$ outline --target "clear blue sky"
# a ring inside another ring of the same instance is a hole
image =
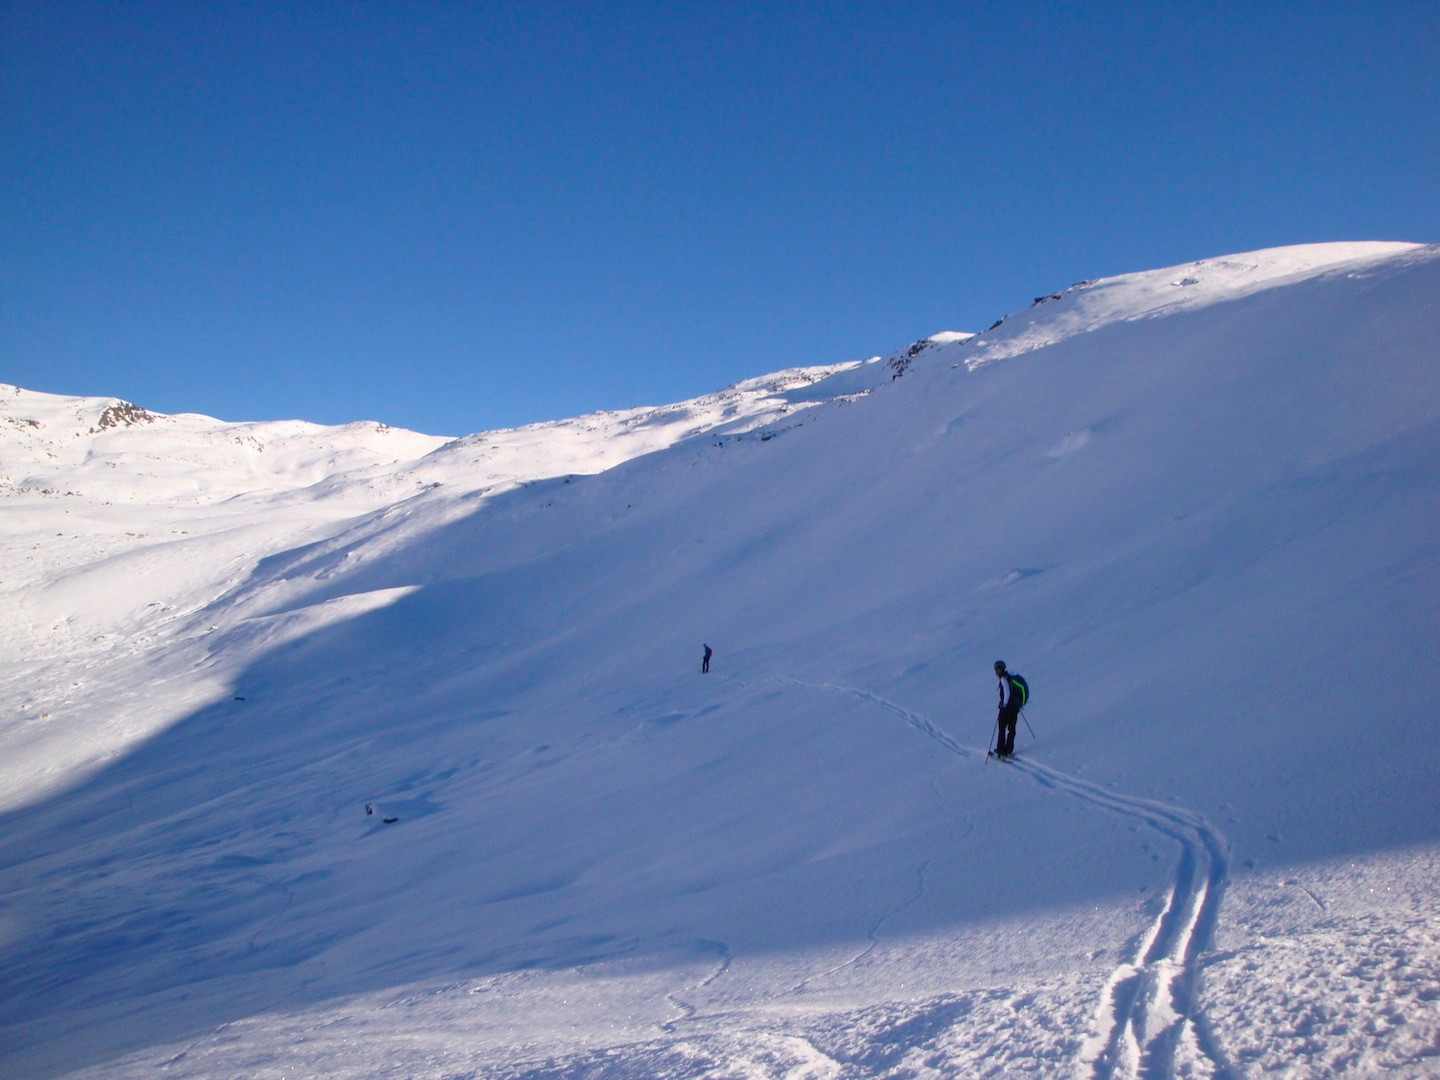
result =
[[[601,409],[678,400],[781,367],[862,358],[944,329],[974,330],[1074,280],[1274,245],[1341,239],[1440,241],[1440,3],[1404,3],[590,3],[2,2],[0,21],[0,380],[50,392],[121,396],[162,412],[198,411],[228,419],[374,420],[449,435]]]

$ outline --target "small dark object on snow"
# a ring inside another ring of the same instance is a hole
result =
[[[239,702],[243,702],[247,699],[242,696],[237,696],[232,700]]]
[[[367,803],[365,806],[365,812],[367,816],[373,816],[374,811],[372,804]]]
[[[390,824],[398,822],[398,817],[385,817],[381,820],[386,824]]]

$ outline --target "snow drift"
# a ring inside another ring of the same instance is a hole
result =
[[[688,403],[448,441],[369,426],[236,425],[7,389],[0,399],[5,509],[0,867],[0,1059],[7,1073],[453,1075],[1244,1075],[1285,1064],[1303,1075],[1434,1068],[1437,1039],[1437,689],[1440,247],[1350,243],[1281,249],[1092,282],[1045,296],[979,335],[942,334],[878,360],[784,373]],[[1036,693],[1015,765],[986,765],[996,657],[1027,675]],[[711,674],[697,672],[702,641],[717,650]]]

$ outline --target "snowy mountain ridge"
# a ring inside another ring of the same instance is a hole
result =
[[[502,484],[571,473],[593,472],[707,432],[743,433],[766,425],[796,409],[867,393],[893,374],[902,374],[923,349],[965,347],[968,367],[1021,354],[1116,322],[1155,317],[1235,299],[1319,272],[1364,273],[1366,266],[1416,251],[1419,245],[1392,243],[1331,243],[1274,249],[1080,283],[1001,320],[983,334],[941,332],[887,356],[866,361],[799,368],[745,380],[716,393],[677,404],[606,412],[447,440],[364,421],[331,428],[300,421],[233,423],[193,414],[166,416],[122,400],[42,394],[0,383],[0,432],[5,472],[0,475],[0,492],[47,494],[94,476],[112,497],[215,500],[272,487],[305,487],[352,472],[368,479],[388,465],[397,472],[439,474],[450,464],[468,470],[486,465],[460,452],[488,448],[487,482]],[[188,489],[203,482],[214,486],[204,493]]]
[[[781,372],[688,402],[445,440],[376,426],[246,425],[0,389],[0,807],[0,1067],[7,1075],[816,1076],[1073,1075],[1077,1077],[1427,1075],[1438,1037],[1440,677],[1433,666],[1440,514],[1440,246],[1360,244],[1277,249],[1083,283],[1044,298],[979,335],[942,333],[868,361]],[[1035,689],[1015,764],[987,764],[998,655]],[[697,672],[701,642],[716,648],[711,673]]]
[[[971,342],[975,349],[966,362],[972,367],[1048,346],[1075,334],[1090,332],[1115,322],[1168,316],[1242,298],[1314,276],[1332,273],[1363,275],[1368,269],[1418,251],[1419,244],[1341,242],[1283,247],[1211,259],[1150,271],[1081,282],[1057,293],[1036,298],[1030,308],[1005,317]]]
[[[723,391],[678,404],[607,412],[450,439],[362,421],[332,428],[300,421],[233,423],[194,414],[169,416],[120,400],[43,394],[0,383],[0,433],[5,473],[0,475],[0,493],[45,495],[87,484],[107,497],[162,503],[181,501],[211,503],[241,495],[315,486],[358,486],[384,479],[392,486],[403,478],[417,485],[449,471],[497,486],[557,475],[598,471],[618,462],[706,432],[740,433],[830,397],[806,392],[816,384],[845,374],[850,388],[833,394],[864,392],[874,384],[856,375],[865,366],[857,362],[792,370],[745,381]]]

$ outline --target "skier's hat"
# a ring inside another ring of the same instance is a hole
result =
[[[994,668],[996,672],[1001,672],[1006,670],[1006,663],[1002,660],[996,660],[994,663]]]

